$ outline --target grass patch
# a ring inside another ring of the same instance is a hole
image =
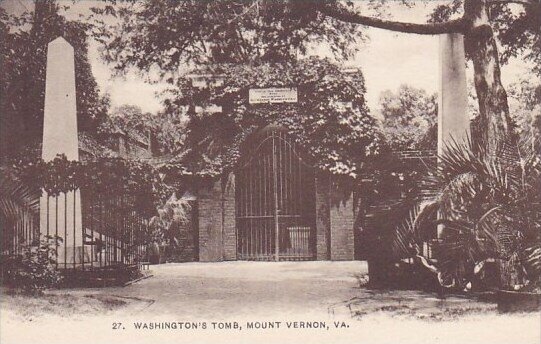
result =
[[[393,317],[404,317],[422,320],[437,321],[441,321],[456,320],[466,315],[487,314],[497,314],[496,303],[482,302],[464,297],[450,295],[444,298],[439,298],[434,294],[415,291],[398,291],[367,291],[362,296],[356,297],[348,301],[347,305],[351,311],[352,315],[357,318],[365,317],[372,314],[383,313]]]
[[[7,294],[2,291],[2,298],[1,305],[3,310],[7,310],[16,316],[30,321],[34,318],[50,315],[55,315],[63,317],[102,315],[118,310],[127,306],[130,300],[117,297],[102,295],[84,295],[64,293],[47,294],[38,296],[31,296],[20,294]]]

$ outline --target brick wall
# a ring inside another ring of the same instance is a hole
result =
[[[230,173],[226,181],[223,186],[223,256],[224,260],[236,260],[237,249],[235,207],[235,177],[234,173]]]
[[[331,253],[330,257],[332,261],[341,260],[354,260],[354,246],[355,242],[354,231],[355,218],[354,213],[354,201],[352,189],[347,190],[343,187],[337,188],[331,185],[330,203],[330,241]]]
[[[198,193],[198,212],[199,234],[199,260],[202,262],[207,262],[222,261],[223,259],[222,215],[222,189],[221,180],[216,180],[211,188],[201,188]]]
[[[315,181],[316,189],[316,260],[330,260],[330,225],[329,208],[330,204],[329,195],[329,179],[328,175],[320,175],[316,176],[316,183]]]

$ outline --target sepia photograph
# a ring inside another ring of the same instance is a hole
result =
[[[0,0],[0,343],[5,344],[326,343],[387,344],[420,343],[541,344],[541,0]]]

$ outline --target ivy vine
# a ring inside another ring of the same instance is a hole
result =
[[[153,209],[162,204],[173,192],[172,186],[163,182],[158,171],[148,163],[134,160],[126,160],[119,158],[99,158],[86,162],[68,160],[65,155],[59,155],[54,159],[48,162],[41,159],[31,159],[20,160],[13,165],[21,182],[36,190],[40,190],[51,196],[56,196],[63,193],[79,189],[90,191],[96,194],[110,195],[115,194],[127,194],[135,196],[145,202],[138,202],[146,210]]]
[[[187,108],[188,119],[186,147],[181,159],[173,160],[171,169],[183,167],[192,173],[202,175],[218,175],[225,169],[233,168],[241,155],[240,148],[250,134],[267,125],[273,124],[285,127],[295,140],[307,150],[319,168],[340,175],[358,176],[363,161],[378,156],[384,143],[375,118],[370,115],[365,98],[366,89],[362,73],[356,69],[347,72],[329,60],[312,57],[301,61],[286,63],[270,63],[255,65],[223,64],[205,67],[179,80],[175,88],[168,91],[167,112],[176,112]],[[298,92],[298,103],[264,104],[250,104],[248,98],[250,88],[295,87]],[[194,86],[193,75],[208,75],[207,87]],[[222,110],[218,113],[209,110],[214,106],[220,106]]]

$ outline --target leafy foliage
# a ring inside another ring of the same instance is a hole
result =
[[[167,112],[173,112],[182,107],[188,108],[189,119],[186,142],[187,151],[183,157],[189,171],[203,175],[215,175],[228,168],[232,168],[239,158],[241,145],[255,131],[270,124],[282,126],[289,132],[320,168],[338,174],[355,176],[359,171],[361,163],[377,155],[383,142],[374,118],[369,115],[364,96],[365,91],[364,80],[360,71],[346,73],[326,59],[309,58],[295,63],[267,63],[259,65],[218,65],[198,70],[196,74],[212,75],[221,78],[224,82],[209,82],[209,86],[204,88],[194,87],[192,79],[188,76],[179,80],[177,87],[170,90]],[[262,104],[250,104],[248,98],[249,88],[296,87],[298,91],[298,103]],[[210,105],[221,106],[221,112],[215,113]]]
[[[184,133],[186,124],[186,119],[179,114],[168,115],[167,113],[162,113],[152,114],[147,112],[143,112],[139,107],[131,105],[123,105],[113,110],[112,112],[100,126],[98,129],[98,136],[105,142],[115,133],[119,131],[147,139],[150,138],[152,144],[157,144],[156,150],[163,154],[173,154],[178,153],[182,150],[185,137]]]
[[[435,94],[428,96],[424,90],[415,88],[407,85],[401,85],[397,92],[394,93],[388,90],[381,93],[380,98],[381,113],[383,117],[383,121],[382,126],[387,140],[392,148],[397,150],[412,149],[435,149],[437,141],[435,128],[437,124],[437,98]]]
[[[120,74],[133,67],[151,77],[159,75],[161,79],[173,84],[178,84],[179,71],[191,66],[212,63],[262,63],[294,60],[307,56],[319,47],[329,48],[336,57],[347,59],[355,52],[356,44],[362,37],[359,24],[395,31],[424,34],[436,34],[461,31],[465,34],[467,54],[474,60],[480,117],[479,134],[493,149],[498,137],[511,134],[512,122],[509,116],[507,96],[501,82],[499,67],[500,57],[504,62],[511,56],[526,55],[539,73],[539,32],[541,13],[541,5],[538,0],[528,0],[509,4],[498,1],[454,0],[438,6],[430,18],[432,22],[445,22],[440,25],[435,23],[421,24],[397,22],[383,19],[386,0],[367,2],[369,9],[376,10],[377,17],[364,16],[364,5],[351,1],[328,1],[322,2],[283,0],[217,1],[183,1],[162,3],[156,0],[149,0],[136,4],[132,1],[122,2],[115,0],[94,10],[97,15],[107,14],[117,18],[111,26],[98,18],[94,34],[105,46],[104,57]],[[490,17],[486,25],[480,25],[482,20],[474,20],[486,7]],[[498,55],[494,31],[504,45],[504,54]],[[403,4],[414,6],[414,2],[403,0]],[[463,15],[454,21],[449,18],[458,14]]]
[[[508,4],[502,4],[496,5],[491,9],[490,14],[493,19],[494,26],[498,34],[498,38],[504,49],[501,56],[503,63],[507,62],[510,58],[522,56],[533,62],[534,70],[541,77],[541,1],[533,1],[528,5],[524,5],[520,11]]]
[[[526,77],[518,82],[511,85],[508,90],[510,101],[510,108],[513,114],[514,121],[517,123],[517,130],[519,135],[524,136],[532,136],[537,142],[541,142],[541,81]]]
[[[15,167],[20,181],[34,190],[42,190],[51,195],[55,195],[77,189],[91,189],[96,193],[117,194],[126,193],[136,196],[136,207],[140,214],[154,215],[156,207],[164,202],[172,194],[172,189],[162,181],[158,172],[147,163],[133,160],[126,160],[118,158],[101,158],[86,162],[70,161],[62,154],[48,163],[41,160],[20,161]]]
[[[56,248],[62,239],[57,237],[45,236],[33,242],[21,245],[21,252],[14,256],[7,257],[4,263],[6,271],[4,283],[11,287],[22,290],[25,293],[40,293],[42,290],[56,286],[61,282],[61,275],[55,266],[56,262]]]
[[[462,287],[471,280],[480,269],[487,259],[494,258],[509,262],[527,282],[533,285],[540,285],[540,270],[536,260],[539,256],[538,248],[541,241],[541,200],[538,192],[541,188],[541,162],[538,151],[533,150],[531,143],[527,141],[514,145],[504,141],[497,155],[488,154],[483,148],[467,144],[451,143],[440,158],[439,167],[426,178],[424,189],[434,195],[428,204],[414,217],[414,221],[406,224],[407,230],[398,229],[395,239],[395,250],[399,256],[421,256],[420,250],[404,250],[409,247],[418,247],[422,242],[417,235],[421,225],[435,225],[434,221],[427,223],[427,219],[434,219],[435,210],[440,215],[443,231],[437,249],[438,261],[436,268],[442,275],[447,284]]]
[[[527,59],[533,62],[535,72],[541,75],[541,2],[536,0],[524,1],[521,5],[511,2],[502,2],[496,1],[490,4],[490,10],[489,12],[492,29],[496,32],[498,39],[503,48],[500,58],[501,62],[505,63],[512,57],[524,56]],[[449,2],[438,6],[431,15],[431,21],[438,22],[448,21],[450,17],[463,11],[463,6],[464,0],[453,0]]]
[[[131,66],[146,71],[154,70],[160,73],[162,77],[173,78],[177,71],[186,64],[217,63],[244,63],[252,61],[271,62],[295,60],[299,54],[305,55],[312,44],[328,44],[335,56],[350,57],[355,51],[355,43],[362,38],[359,28],[355,25],[327,17],[317,12],[311,1],[271,0],[228,1],[200,1],[196,0],[172,1],[147,0],[136,3],[111,1],[108,5],[94,7],[94,12],[99,15],[95,28],[95,35],[105,46],[104,57],[117,71],[123,72]],[[114,16],[116,20],[101,21],[104,15]]]

